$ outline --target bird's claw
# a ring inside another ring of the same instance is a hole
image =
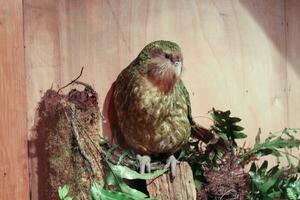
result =
[[[151,171],[151,160],[150,156],[145,155],[143,156],[142,156],[138,154],[137,157],[137,158],[139,162],[140,173],[143,174],[145,173],[145,168],[148,173],[152,172]]]
[[[178,162],[179,164],[179,161],[173,156],[175,155],[171,155],[167,160],[164,169],[169,169],[170,167],[171,175],[172,180],[174,180],[176,176],[176,166]]]

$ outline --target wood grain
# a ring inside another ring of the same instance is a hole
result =
[[[241,125],[245,127],[248,135],[247,145],[252,145],[259,126],[265,135],[270,131],[276,131],[288,126],[295,127],[300,127],[300,94],[298,89],[300,81],[300,64],[298,58],[300,48],[298,34],[300,25],[299,16],[300,10],[299,1],[295,0],[210,0],[192,0],[188,1],[178,0],[126,0],[122,1],[114,0],[24,0],[24,34],[26,49],[25,53],[26,79],[27,86],[28,128],[34,127],[35,111],[38,102],[43,92],[52,86],[56,88],[63,85],[79,74],[81,66],[85,66],[84,74],[82,80],[93,85],[99,94],[100,103],[105,115],[106,107],[109,97],[108,92],[113,82],[122,69],[126,67],[146,44],[154,40],[163,39],[174,41],[181,45],[184,56],[184,64],[183,79],[191,95],[193,114],[198,122],[206,127],[212,122],[204,117],[210,117],[207,113],[212,107],[225,110],[230,109],[234,115],[243,118]],[[34,196],[35,180],[36,159],[33,152],[31,160],[32,186]],[[103,133],[108,134],[109,121],[103,124]],[[35,136],[34,131],[29,131],[31,141]]]
[[[196,190],[192,172],[191,168],[188,163],[184,162],[181,162],[177,165],[176,170],[176,178],[173,180],[171,180],[170,175],[170,173],[167,173],[153,180],[148,180],[147,183],[147,189],[149,193],[149,196],[157,199],[158,200],[196,200]]]
[[[25,78],[23,32],[23,17],[22,0],[12,0],[8,1],[4,0],[0,0],[0,103],[1,107],[0,122],[0,199],[22,199],[26,200],[29,199],[28,165],[27,146],[27,127],[26,120],[27,114]]]
[[[300,47],[300,40],[297,33],[300,33],[300,21],[299,23],[300,15],[300,1],[294,0],[290,0],[286,2],[285,13],[286,11],[286,18],[287,23],[286,26],[286,30],[287,38],[286,36],[287,47],[286,51],[287,73],[287,79],[288,81],[286,90],[288,95],[287,97],[288,101],[288,127],[299,127],[300,119],[300,113],[299,115],[300,107],[300,92],[299,88],[300,84],[300,61],[299,57]]]
[[[299,115],[300,107],[300,92],[299,88],[300,84],[300,62],[299,58],[300,46],[300,40],[297,33],[300,33],[300,1],[294,0],[286,1],[285,7],[286,19],[286,53],[287,75],[287,84],[286,88],[287,96],[288,117],[287,122],[288,122],[287,127],[295,127],[300,128],[300,113]],[[300,149],[295,152],[290,152],[296,155],[300,155]]]

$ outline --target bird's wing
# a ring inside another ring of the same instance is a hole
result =
[[[180,80],[178,84],[179,84],[179,88],[181,89],[182,93],[183,94],[186,101],[187,106],[188,110],[187,115],[189,120],[191,124],[192,125],[196,124],[195,123],[192,117],[191,110],[191,105],[190,100],[189,93],[186,88],[182,80]]]
[[[188,110],[187,112],[187,116],[191,125],[191,132],[192,136],[197,138],[207,143],[213,138],[213,136],[208,129],[205,128],[201,126],[194,121],[192,117],[191,108],[190,97],[188,92],[185,86],[184,85],[182,80],[179,81],[179,86],[183,94],[186,101],[187,106]]]

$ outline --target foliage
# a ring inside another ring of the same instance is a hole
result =
[[[231,113],[229,110],[224,112],[216,110],[213,108],[211,112],[211,115],[213,119],[214,123],[214,124],[211,129],[211,131],[221,139],[217,140],[223,144],[230,142],[235,148],[237,145],[235,140],[238,139],[242,139],[247,137],[246,133],[241,132],[245,129],[242,127],[237,125],[237,123],[241,121],[241,119],[236,117],[230,117]]]
[[[278,162],[279,162],[279,158],[281,157],[281,153],[280,149],[282,149],[286,151],[285,153],[287,160],[290,165],[290,154],[285,150],[289,149],[300,146],[300,141],[294,137],[297,132],[298,131],[295,129],[284,129],[283,131],[278,134],[279,133],[270,133],[268,137],[262,142],[260,140],[260,130],[258,133],[256,137],[256,142],[253,148],[249,150],[248,150],[242,155],[241,156],[240,163],[242,163],[246,162],[253,157],[259,158],[268,155],[272,155],[276,157]]]
[[[273,167],[267,171],[268,167],[268,161],[264,161],[262,165],[258,169],[255,162],[252,163],[249,173],[250,184],[249,185],[250,191],[249,195],[249,199],[262,199],[266,200],[277,199],[289,199],[293,200],[300,199],[300,188],[299,169],[298,171],[300,165],[296,166],[291,162],[291,156],[299,160],[299,158],[289,153],[287,149],[295,148],[295,147],[299,148],[300,142],[296,137],[297,129],[283,129],[285,130],[275,133],[270,133],[268,137],[263,141],[260,140],[260,136],[261,132],[259,131],[256,137],[256,142],[253,148],[246,150],[243,155],[241,155],[240,163],[242,164],[246,163],[254,158],[258,159],[264,156],[270,155],[274,156],[277,160],[277,165]],[[286,158],[289,165],[286,167],[281,167],[279,161],[283,153]]]
[[[125,166],[118,165],[114,165],[106,160],[106,164],[108,169],[108,172],[106,176],[106,187],[115,189],[111,192],[109,189],[105,189],[101,186],[95,183],[92,184],[91,191],[91,195],[93,200],[120,199],[127,199],[134,200],[149,199],[147,195],[131,187],[126,183],[125,179],[132,180],[136,179],[140,179],[144,180],[153,179],[163,174],[167,170],[157,170],[151,173],[140,174],[133,170]]]
[[[166,172],[167,170],[163,169],[154,171],[155,172],[141,174],[133,170],[128,167],[121,165],[127,155],[129,158],[133,158],[132,152],[122,149],[122,153],[120,156],[116,165],[112,164],[109,160],[110,156],[112,155],[114,150],[121,149],[118,143],[117,137],[116,130],[114,130],[114,136],[115,144],[110,148],[108,150],[103,160],[105,166],[107,170],[105,184],[106,188],[104,188],[97,183],[93,183],[90,192],[93,200],[120,199],[126,199],[135,200],[150,199],[147,194],[135,189],[127,184],[125,180],[137,180],[135,179],[145,180],[154,179]],[[104,139],[102,145],[108,141]]]
[[[63,187],[59,187],[58,192],[60,200],[72,200],[73,198],[69,196],[68,197],[69,190],[68,186],[64,185]]]
[[[215,136],[207,145],[198,140],[193,138],[191,138],[186,146],[182,150],[178,159],[188,161],[191,166],[193,172],[196,185],[197,189],[200,190],[201,183],[206,181],[204,175],[205,168],[210,168],[214,170],[219,170],[220,168],[221,159],[224,157],[227,152],[231,152],[232,148],[237,146],[236,140],[245,138],[247,136],[241,131],[245,129],[244,128],[236,124],[242,120],[236,117],[231,117],[231,111],[220,111],[213,108],[210,112],[214,123],[213,124],[209,131]]]
[[[152,199],[147,197],[148,195],[134,188],[127,184],[126,180],[137,180],[135,179],[145,180],[154,179],[163,174],[167,170],[156,170],[151,173],[147,173],[141,174],[133,170],[128,167],[121,165],[126,155],[127,156],[132,157],[132,152],[124,150],[120,156],[117,164],[112,164],[109,160],[110,156],[112,155],[114,150],[121,148],[116,140],[114,145],[110,148],[108,150],[105,156],[104,155],[103,163],[106,168],[105,186],[100,185],[94,181],[91,186],[90,193],[92,200],[108,200],[112,199],[121,200],[135,200]],[[103,144],[108,142],[104,137],[103,139]]]
[[[134,188],[127,184],[126,180],[137,180],[135,179],[145,180],[154,179],[163,174],[166,170],[165,169],[161,170],[157,170],[150,173],[141,174],[127,167],[120,164],[123,160],[125,156],[132,157],[132,152],[130,152],[123,150],[122,154],[121,154],[117,164],[112,164],[109,160],[110,154],[116,149],[121,148],[117,142],[107,151],[107,153],[102,161],[106,168],[105,188],[94,182],[91,187],[90,193],[91,193],[92,200],[103,200],[114,199],[119,200],[117,199],[124,200],[135,200],[152,199],[147,197],[148,195]]]
[[[263,140],[261,140],[261,130],[257,133],[255,145],[251,148],[239,147],[236,141],[238,139],[243,139],[248,136],[243,132],[244,128],[237,124],[242,120],[236,117],[232,117],[230,111],[220,111],[213,108],[210,112],[213,122],[209,131],[215,136],[208,144],[204,144],[196,139],[190,139],[188,145],[184,148],[180,154],[180,159],[188,161],[192,168],[197,188],[200,194],[204,190],[208,195],[208,199],[217,197],[214,192],[217,184],[220,192],[220,185],[225,185],[229,183],[228,189],[224,188],[224,195],[228,190],[242,191],[238,186],[230,184],[236,184],[236,179],[230,179],[229,172],[241,177],[240,185],[247,186],[244,190],[248,190],[247,198],[251,200],[256,200],[260,199],[264,200],[275,199],[289,199],[293,200],[300,199],[300,189],[299,166],[294,165],[291,158],[298,159],[298,157],[290,154],[288,149],[299,148],[300,142],[296,137],[298,129],[285,129],[282,131],[271,133]],[[257,167],[257,161],[263,157],[269,155],[274,156],[277,160],[277,165],[268,170],[268,161],[264,161],[260,167]],[[285,167],[281,166],[279,160],[284,155],[289,165]],[[244,166],[251,164],[251,168],[248,172]],[[224,184],[220,183],[216,184],[215,180],[222,181],[222,176],[224,180]],[[248,178],[243,180],[242,170]],[[210,181],[213,180],[211,185]]]
[[[278,164],[267,171],[268,165],[268,161],[264,161],[262,165],[258,169],[255,163],[252,163],[249,173],[250,179],[250,191],[248,199],[253,200],[260,199],[264,200],[283,199],[287,199],[296,200],[300,198],[300,183],[299,174],[294,166],[280,168]]]
[[[129,195],[125,193],[118,192],[114,192],[109,190],[105,190],[103,187],[96,183],[94,183],[91,188],[90,192],[91,194],[92,200],[113,200],[111,199],[118,200],[134,200],[134,198]]]
[[[151,173],[140,174],[133,170],[125,166],[119,165],[114,165],[108,161],[106,161],[107,169],[108,167],[108,172],[106,176],[106,187],[109,188],[114,188],[115,190],[116,199],[122,194],[135,200],[146,199],[147,199],[148,196],[142,192],[139,191],[131,187],[127,184],[125,180],[131,180],[138,179],[145,180],[152,179],[156,178],[164,173],[167,170],[157,170]],[[101,191],[104,191],[103,187],[102,189],[98,189]],[[111,194],[109,195],[113,195],[115,194]]]

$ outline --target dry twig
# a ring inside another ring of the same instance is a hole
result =
[[[81,77],[83,72],[84,66],[81,68],[80,74],[76,77],[78,78],[76,78],[66,85],[58,89],[57,93],[58,93],[63,89],[74,83]]]

